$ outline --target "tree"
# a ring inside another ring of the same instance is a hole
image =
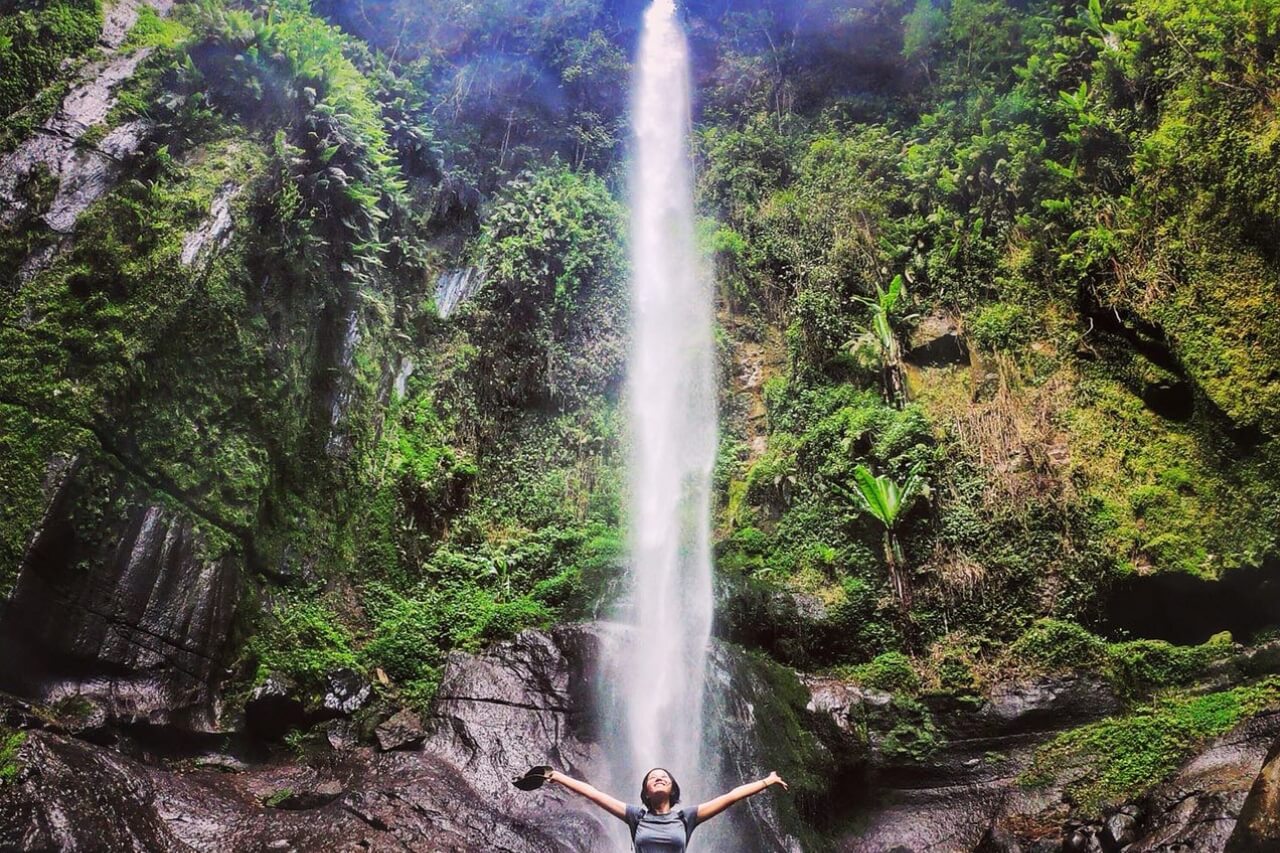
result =
[[[884,552],[892,586],[904,615],[910,610],[912,594],[909,580],[905,570],[905,560],[897,533],[898,525],[917,497],[927,492],[927,484],[920,475],[920,465],[914,466],[901,487],[887,475],[875,476],[866,466],[858,465],[853,472],[853,489],[836,483],[837,490],[854,505],[870,513],[880,522],[884,529]]]

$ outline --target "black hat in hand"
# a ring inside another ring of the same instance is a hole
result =
[[[521,790],[528,791],[540,788],[549,778],[553,768],[548,765],[532,766],[524,775],[513,779],[512,784]]]

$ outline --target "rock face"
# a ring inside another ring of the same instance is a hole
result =
[[[163,16],[172,8],[172,0],[120,0],[108,9],[100,38],[101,58],[87,65],[55,114],[17,149],[0,160],[0,227],[9,226],[29,212],[22,190],[40,171],[58,180],[57,192],[48,209],[41,214],[46,225],[56,234],[69,235],[79,214],[114,186],[122,173],[124,161],[138,151],[151,129],[147,122],[131,121],[110,130],[95,146],[81,145],[81,139],[90,128],[103,122],[116,102],[116,90],[131,77],[152,51],[148,48],[125,53],[118,52],[142,5],[148,5]],[[35,253],[25,261],[19,275],[26,279],[48,266],[59,245],[54,242],[47,251]]]
[[[69,699],[87,700],[113,720],[171,723],[188,729],[207,730],[213,723],[216,686],[221,674],[222,655],[239,595],[240,571],[236,559],[207,560],[201,557],[202,540],[190,521],[161,506],[138,503],[111,530],[101,546],[84,541],[77,530],[75,508],[79,498],[74,472],[66,474],[27,552],[15,590],[0,612],[0,640],[7,652],[0,661],[0,686],[50,704]]]
[[[375,735],[380,749],[384,751],[412,749],[421,745],[426,735],[418,715],[407,709],[403,709],[376,728]]]
[[[1280,739],[1270,747],[1261,771],[1253,783],[1241,808],[1238,820],[1226,846],[1227,853],[1259,853],[1280,849]]]
[[[569,853],[575,849],[532,827],[515,822],[475,791],[454,767],[435,756],[401,752],[380,754],[366,748],[301,765],[275,765],[240,773],[200,770],[178,773],[151,767],[91,745],[43,732],[32,732],[21,753],[28,768],[17,782],[0,787],[0,849],[66,851],[211,851],[292,850],[296,851],[423,850],[459,853],[481,849],[498,853]]]
[[[1086,679],[1046,678],[1003,686],[977,708],[935,708],[935,716],[947,739],[944,748],[924,760],[904,762],[873,752],[870,785],[873,795],[856,804],[851,816],[860,830],[838,841],[836,850],[860,853],[891,851],[973,851],[989,853],[1219,853],[1226,847],[1249,787],[1280,726],[1279,714],[1260,715],[1208,745],[1170,780],[1136,803],[1127,805],[1096,822],[1070,821],[1070,805],[1059,788],[1025,788],[1017,781],[1037,747],[1058,732],[1119,711],[1120,703],[1104,683]],[[817,678],[809,682],[814,712],[830,717],[842,730],[853,731],[864,716],[893,702],[889,695]],[[1258,816],[1259,839],[1276,823],[1267,813],[1266,770],[1255,785],[1256,807],[1244,813]],[[1263,841],[1260,846],[1241,846],[1240,851],[1280,849]],[[1247,829],[1236,834],[1251,839]]]
[[[480,655],[453,654],[443,673],[439,700],[421,751],[383,751],[347,743],[302,762],[274,763],[236,770],[170,769],[147,765],[108,749],[47,731],[31,730],[18,758],[24,768],[13,783],[0,787],[0,849],[151,851],[292,849],[298,851],[365,850],[495,851],[499,853],[571,853],[620,849],[628,838],[622,824],[557,785],[520,793],[509,781],[530,765],[550,762],[573,774],[600,781],[604,762],[597,740],[601,724],[591,716],[589,697],[603,646],[614,632],[602,626],[565,626],[546,632],[529,631]],[[730,688],[713,711],[726,721],[734,745],[745,747],[728,770],[755,778],[760,770],[752,764],[752,725],[771,725],[763,710],[765,683],[754,680],[734,653],[720,647],[712,660],[713,681]],[[743,844],[716,845],[700,828],[704,846],[741,853],[800,850],[779,828],[765,797],[755,799],[752,807],[736,810],[752,828]],[[731,825],[722,818],[706,829]]]

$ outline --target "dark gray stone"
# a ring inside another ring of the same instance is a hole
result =
[[[417,714],[407,709],[402,709],[376,728],[375,734],[380,749],[384,751],[413,749],[421,746],[426,737],[426,733]]]
[[[217,687],[223,674],[222,660],[240,590],[240,568],[236,558],[205,559],[203,539],[189,519],[166,507],[141,502],[129,504],[124,518],[104,521],[103,535],[90,542],[79,536],[77,509],[80,496],[74,471],[63,474],[46,514],[34,533],[13,593],[0,612],[0,641],[7,651],[0,659],[0,687],[44,702],[98,706],[109,720],[175,725],[204,732],[215,728]]]
[[[1137,839],[1138,831],[1138,811],[1136,807],[1126,807],[1105,819],[1103,839],[1108,849],[1117,850],[1131,843]]]

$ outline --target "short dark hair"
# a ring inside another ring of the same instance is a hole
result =
[[[678,783],[670,772],[664,768],[656,767],[646,773],[642,780],[640,796],[641,801],[646,808],[652,808],[652,804],[649,802],[646,790],[648,778],[656,771],[661,771],[667,774],[671,781],[670,797],[668,805],[673,807],[679,803],[680,799],[680,788]]]

